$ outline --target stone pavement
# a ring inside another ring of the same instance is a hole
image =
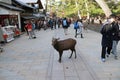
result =
[[[77,49],[77,59],[74,58],[74,53],[73,56],[70,60],[68,57],[69,57],[71,52],[69,51],[64,51],[62,58],[62,63],[59,63],[58,60],[58,52],[52,47],[51,43],[52,37],[60,37],[60,39],[64,39],[69,38],[69,37],[74,38],[74,30],[71,26],[68,31],[68,35],[64,35],[64,32],[62,28],[61,29],[53,30],[49,30],[49,29],[45,31],[44,30],[38,31],[36,31],[37,38],[35,39],[28,39],[28,35],[27,37],[26,34],[23,35],[19,38],[11,42],[6,44],[4,47],[5,51],[4,52],[0,54],[0,80],[120,80],[120,57],[120,55],[118,60],[116,60],[114,58],[112,54],[110,57],[105,61],[107,62],[101,62],[100,58],[101,52],[101,34],[93,31],[88,30],[87,33],[85,30],[84,33],[84,38],[82,39],[79,37],[74,39],[78,40],[77,41],[76,51]],[[120,44],[118,44],[118,51],[120,54]]]

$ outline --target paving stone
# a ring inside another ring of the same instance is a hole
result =
[[[49,29],[45,31],[41,30],[36,32],[37,37],[38,38],[29,40],[27,36],[25,34],[21,35],[21,37],[12,42],[8,43],[4,46],[5,50],[4,52],[0,54],[0,80],[119,80],[120,78],[120,64],[119,60],[114,60],[113,55],[110,55],[109,59],[108,57],[105,63],[101,62],[100,58],[101,52],[101,34],[93,31],[88,30],[88,32],[84,32],[84,37],[82,40],[80,37],[76,38],[74,38],[74,31],[73,26],[70,26],[68,31],[68,35],[64,35],[64,31],[62,28],[54,30],[51,30]],[[58,52],[51,46],[52,37],[60,37],[61,40],[68,38],[73,38],[77,40],[76,52],[77,54],[77,59],[74,58],[74,53],[71,59],[67,58],[70,56],[71,51],[65,51],[63,52],[62,61],[61,63],[58,62],[59,56]],[[118,52],[120,52],[119,47],[120,49],[120,44],[118,44]],[[120,56],[117,57],[120,58]]]

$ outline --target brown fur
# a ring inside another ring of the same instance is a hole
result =
[[[76,44],[76,40],[71,38],[63,40],[57,41],[60,39],[53,38],[52,43],[53,47],[59,52],[59,62],[61,62],[61,58],[64,50],[69,50],[69,48],[72,52],[69,58],[71,58],[74,50],[75,54],[75,59],[77,57],[76,54],[75,46]]]

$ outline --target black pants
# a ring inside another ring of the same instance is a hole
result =
[[[77,39],[77,35],[80,34],[81,36],[82,39],[83,37],[82,33],[78,33],[78,29],[75,29],[75,36]]]
[[[111,45],[111,47],[107,47],[103,46],[102,49],[102,51],[101,58],[105,58],[106,52],[110,55],[110,54],[112,47]]]
[[[77,29],[75,29],[75,37],[77,37]]]

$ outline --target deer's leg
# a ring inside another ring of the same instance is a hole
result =
[[[59,51],[59,60],[58,60],[61,64],[61,60],[63,52],[62,50],[60,53]]]
[[[75,58],[76,59],[77,58],[76,51],[74,48]]]
[[[69,58],[70,59],[72,57],[73,51],[71,48],[71,52],[72,52]]]

